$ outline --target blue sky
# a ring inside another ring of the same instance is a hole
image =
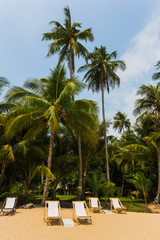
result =
[[[124,73],[120,72],[116,73],[121,77],[121,84],[119,89],[112,90],[109,95],[105,93],[105,111],[107,119],[111,119],[118,111],[125,112],[134,124],[135,119],[132,114],[136,97],[136,92],[139,86],[143,84],[151,84],[152,73],[155,72],[154,66],[160,58],[160,7],[159,0],[98,0],[84,0],[79,1],[73,0],[61,0],[57,1],[53,0],[6,0],[4,1],[0,0],[0,14],[1,18],[0,25],[1,34],[0,41],[0,76],[6,77],[10,81],[11,85],[18,85],[22,86],[25,80],[29,78],[41,78],[49,75],[49,69],[53,69],[56,66],[58,57],[54,56],[46,58],[49,42],[41,41],[43,33],[50,31],[52,27],[48,24],[52,19],[63,23],[64,17],[63,8],[68,5],[71,11],[72,21],[83,23],[82,24],[83,29],[91,27],[95,38],[94,42],[85,44],[91,52],[95,46],[105,45],[109,52],[117,50],[118,54],[118,58],[126,62],[127,68]],[[85,98],[92,99],[98,102],[101,109],[101,94],[93,94],[84,90],[80,97]],[[76,63],[77,68],[85,63],[83,59],[78,59]],[[79,75],[80,79],[84,75]],[[112,130],[110,133],[114,133]]]

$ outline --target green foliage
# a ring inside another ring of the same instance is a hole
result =
[[[118,128],[118,132],[121,133],[123,131],[125,130],[123,129],[130,129],[131,124],[129,119],[127,119],[127,115],[124,113],[118,112],[114,117],[113,127],[116,131]]]
[[[157,80],[160,79],[160,72],[157,72],[153,74],[152,78],[153,80]],[[157,70],[160,69],[160,59],[155,66]]]
[[[12,196],[16,197],[22,195],[22,194],[24,190],[24,184],[22,183],[16,182],[14,183],[9,187],[8,191],[5,192],[0,195],[0,198],[4,198],[9,196],[12,197]]]
[[[143,192],[141,193],[143,193],[145,202],[147,203],[147,197],[149,192],[151,188],[151,183],[150,179],[146,178],[144,174],[141,172],[136,173],[133,177],[134,178],[130,180],[134,185],[138,191],[139,190]]]
[[[113,197],[116,190],[115,184],[111,182],[105,182],[103,186],[103,193],[106,198],[109,197]]]
[[[116,188],[115,189],[115,184],[111,182],[106,182],[105,176],[102,174],[92,173],[90,177],[87,178],[87,181],[91,191],[95,194],[93,195],[97,197],[99,196],[103,196],[102,195],[106,197],[113,196],[115,192]]]
[[[9,83],[7,79],[3,77],[0,77],[0,95],[3,90],[3,88],[9,85]]]
[[[49,46],[49,51],[47,55],[48,56],[58,53],[59,57],[59,63],[64,62],[62,61],[66,60],[68,61],[69,67],[72,69],[73,73],[75,68],[74,61],[74,56],[82,56],[87,59],[88,52],[86,48],[81,44],[81,40],[85,41],[90,40],[88,41],[93,41],[94,38],[92,32],[91,28],[86,29],[82,31],[80,31],[81,27],[81,23],[74,23],[72,24],[71,20],[71,16],[69,7],[68,6],[64,8],[65,18],[64,23],[62,26],[59,22],[55,21],[51,21],[50,23],[54,26],[51,31],[52,32],[44,33],[43,36],[42,40],[52,41]]]
[[[100,48],[95,47],[94,52],[89,55],[88,59],[91,60],[91,63],[87,63],[87,64],[79,68],[79,71],[88,70],[88,72],[84,75],[84,79],[88,82],[88,89],[91,89],[93,92],[98,91],[102,89],[102,83],[104,84],[104,88],[107,88],[108,93],[110,90],[110,88],[114,88],[117,84],[118,87],[120,83],[120,78],[116,75],[115,71],[118,69],[123,70],[125,70],[125,64],[123,61],[119,60],[115,60],[117,56],[117,52],[115,51],[111,53],[108,53],[105,46],[101,46]]]
[[[50,180],[50,188],[56,190],[58,183],[62,185],[61,192],[64,193],[66,184],[70,182],[74,187],[73,195],[78,185],[78,176],[77,135],[81,140],[83,165],[82,169],[84,186],[86,181],[86,189],[96,196],[104,196],[108,198],[115,195],[129,196],[125,199],[121,199],[130,211],[143,211],[143,201],[138,199],[143,194],[145,201],[154,199],[157,189],[157,184],[160,174],[157,162],[160,158],[160,83],[153,85],[142,85],[137,92],[138,98],[135,104],[134,114],[138,117],[132,129],[130,122],[125,113],[118,112],[113,119],[113,128],[120,132],[122,137],[105,136],[111,122],[107,122],[105,118],[104,99],[104,89],[108,92],[116,86],[120,86],[120,78],[115,72],[119,69],[124,71],[126,66],[124,62],[117,59],[117,51],[108,53],[106,46],[96,47],[92,53],[88,52],[81,42],[94,40],[91,28],[81,30],[82,24],[72,21],[69,7],[64,7],[64,24],[55,21],[49,22],[53,27],[50,32],[43,34],[43,40],[50,41],[48,56],[58,53],[59,58],[57,66],[50,73],[49,77],[38,79],[29,79],[25,82],[23,87],[15,86],[10,87],[4,99],[0,104],[0,182],[1,198],[8,196],[19,196],[24,202],[24,194],[29,195],[25,202],[31,201],[40,202],[44,184],[40,184],[40,176],[47,176]],[[99,109],[96,102],[85,99],[77,99],[78,94],[87,86],[78,80],[73,74],[75,70],[74,56],[83,57],[88,61],[78,71],[87,70],[83,78],[88,84],[88,89],[102,93],[103,122],[99,125],[98,114]],[[4,88],[9,86],[8,80],[0,76],[0,95]],[[60,65],[64,60],[68,62],[71,77],[67,79],[67,72],[64,65]],[[58,195],[59,200],[73,200],[75,196]],[[153,80],[158,80],[160,76],[160,71],[153,74]],[[114,182],[107,182],[104,174],[109,168],[110,163],[110,172],[107,172],[107,179]],[[155,65],[156,70],[160,70],[160,61]],[[32,193],[30,189],[39,193]],[[48,151],[49,142],[50,146]]]
[[[93,195],[97,197],[101,194],[102,196],[105,180],[105,176],[101,174],[93,173],[92,173],[90,177],[87,178],[87,180],[90,190],[95,194]]]

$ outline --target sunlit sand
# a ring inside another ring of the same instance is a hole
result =
[[[160,214],[146,213],[134,213],[118,214],[92,213],[93,225],[84,225],[86,224],[79,225],[75,224],[75,226],[71,228],[66,228],[59,225],[48,226],[44,223],[43,218],[44,208],[35,208],[31,209],[17,209],[15,216],[4,216],[0,217],[0,224],[1,228],[0,235],[0,239],[7,240],[70,240],[90,240],[88,239],[96,240],[160,240]],[[73,213],[72,209],[62,209],[62,218],[72,218]]]

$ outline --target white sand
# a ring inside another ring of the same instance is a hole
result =
[[[44,208],[35,208],[27,210],[23,209],[17,209],[15,216],[4,216],[0,217],[0,240],[90,240],[88,239],[95,240],[160,240],[160,214],[134,213],[118,214],[92,213],[93,224],[92,226],[88,225],[76,225],[71,228],[67,228],[60,226],[48,226],[44,223],[43,218]],[[72,209],[62,209],[62,218],[72,218],[73,214]]]

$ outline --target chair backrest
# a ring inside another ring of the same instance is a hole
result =
[[[84,204],[83,202],[75,202],[74,205],[75,203],[75,208],[77,216],[87,216],[85,209]]]
[[[91,198],[91,207],[98,207],[98,199],[96,198]]]
[[[112,199],[112,202],[115,209],[117,208],[121,208],[121,206],[119,202],[119,199]]]
[[[12,209],[16,206],[15,205],[16,198],[12,197],[10,198],[9,196],[6,200],[6,202],[4,208],[5,210],[5,208],[8,209]]]
[[[55,215],[55,217],[59,216],[58,201],[56,202],[57,201],[53,202],[48,202],[48,217],[54,217]]]

